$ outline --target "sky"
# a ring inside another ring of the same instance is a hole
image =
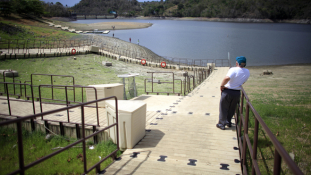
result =
[[[43,0],[41,1],[48,2],[53,2],[55,4],[57,2],[59,2],[63,4],[63,6],[67,6],[66,5],[70,7],[71,7],[80,2],[80,0]],[[138,2],[143,2],[148,0],[142,0],[138,0]],[[153,1],[159,1],[161,0],[154,0]],[[152,1],[153,0],[151,0],[148,1],[151,1]]]

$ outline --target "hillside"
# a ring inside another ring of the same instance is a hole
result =
[[[164,11],[163,16],[170,17],[174,15],[173,11],[174,13],[177,9],[178,11],[178,6],[176,5],[174,6],[169,8]]]
[[[53,27],[49,27],[46,23],[41,22],[42,18],[34,18],[24,17],[14,14],[9,15],[11,16],[0,16],[0,34],[1,38],[0,41],[1,41],[5,42],[5,40],[14,39],[43,39],[48,40],[69,39],[79,37],[83,37],[80,35],[61,30],[61,29]],[[1,42],[0,43],[0,49],[1,47]]]
[[[293,1],[275,0],[271,1],[261,0],[224,0],[220,1],[216,0],[167,0],[163,2],[145,2],[142,4],[144,16],[162,16],[185,17],[197,17],[220,18],[245,18],[266,19],[270,19],[274,20],[281,19],[311,19],[311,4],[309,0],[299,0]]]
[[[130,0],[132,1],[124,0],[81,0],[80,2],[71,8],[75,13],[79,13],[100,14],[104,14],[115,13],[118,15],[128,16],[132,16],[136,14],[137,12],[141,10],[141,8],[137,0]]]

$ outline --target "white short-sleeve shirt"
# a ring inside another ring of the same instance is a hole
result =
[[[247,81],[250,75],[250,73],[248,69],[244,68],[236,67],[232,67],[234,68],[230,68],[226,76],[230,77],[230,81],[224,86],[229,89],[239,90],[241,89],[241,85]]]

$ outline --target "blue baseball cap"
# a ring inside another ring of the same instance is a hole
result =
[[[236,57],[236,60],[239,64],[240,66],[242,62],[243,64],[244,62],[244,66],[246,66],[246,58],[243,56],[238,56],[240,57]]]

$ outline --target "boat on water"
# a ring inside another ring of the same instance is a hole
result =
[[[103,34],[107,34],[111,31],[107,30],[103,32]]]

